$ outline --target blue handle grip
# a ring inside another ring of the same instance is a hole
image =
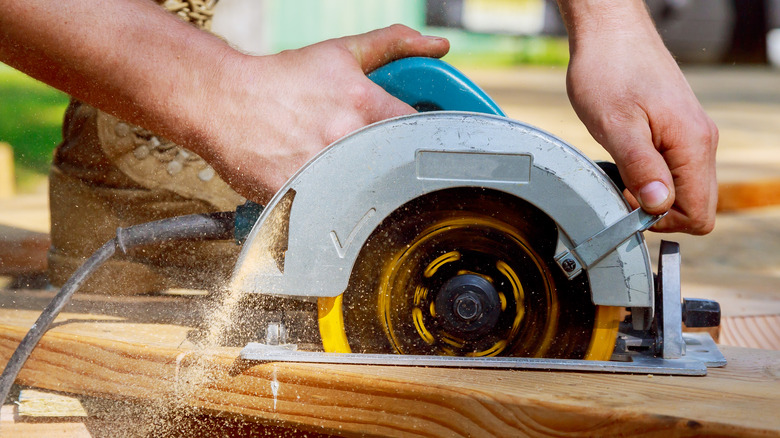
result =
[[[392,95],[420,111],[444,110],[477,112],[505,116],[505,114],[489,96],[463,74],[447,63],[438,59],[418,57],[413,57],[394,61],[370,73],[368,77]]]

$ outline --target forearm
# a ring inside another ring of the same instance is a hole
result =
[[[569,36],[569,46],[572,57],[576,56],[577,52],[581,50],[599,50],[610,44],[610,40],[622,39],[628,44],[635,44],[634,50],[638,52],[653,51],[667,52],[651,18],[643,0],[558,0],[560,11]],[[604,52],[603,56],[606,61],[610,58],[610,54]]]
[[[180,20],[148,0],[104,0],[98,4],[87,1],[54,2],[47,0],[5,0],[0,18],[0,60],[79,99],[90,103],[129,121],[159,132],[194,149],[206,142],[200,129],[214,94],[230,72],[225,65],[242,56],[219,39]]]
[[[48,0],[0,0],[0,60],[107,112],[162,135],[202,156],[238,193],[261,202],[267,201],[300,166],[336,139],[363,126],[384,119],[414,112],[412,108],[396,99],[368,79],[364,74],[390,61],[407,56],[443,56],[450,46],[445,39],[426,37],[404,26],[393,26],[360,35],[334,39],[299,49],[262,57],[243,55],[218,38],[182,22],[147,0],[102,0],[98,5],[86,0],[55,2]]]

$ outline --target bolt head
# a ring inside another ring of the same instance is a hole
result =
[[[461,295],[456,299],[454,305],[455,313],[464,320],[469,321],[477,319],[482,314],[482,305],[478,297],[473,294]]]

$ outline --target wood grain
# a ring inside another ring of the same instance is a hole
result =
[[[721,343],[728,345],[734,345],[780,351],[780,315],[755,315],[753,316],[744,316],[726,317],[722,318]]]
[[[113,398],[157,401],[266,422],[280,422],[300,429],[343,434],[375,434],[389,436],[515,436],[520,435],[615,436],[656,435],[697,436],[718,434],[752,436],[780,434],[780,417],[776,414],[780,401],[780,352],[724,347],[730,365],[723,369],[711,369],[708,377],[683,377],[487,370],[452,370],[423,368],[245,363],[238,359],[238,348],[219,347],[206,357],[186,340],[192,326],[126,322],[122,316],[70,313],[62,316],[57,326],[45,336],[19,377],[22,384],[66,392]],[[6,361],[38,311],[5,308],[0,313],[0,363]]]

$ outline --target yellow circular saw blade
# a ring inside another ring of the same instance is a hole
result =
[[[563,276],[551,260],[558,233],[551,219],[524,201],[498,192],[464,188],[435,193],[414,201],[388,217],[374,232],[359,256],[349,288],[340,297],[319,299],[319,324],[325,352],[366,352],[479,356],[507,355],[608,360],[614,347],[620,315],[620,308],[593,306],[586,277],[570,281]],[[478,336],[445,328],[436,310],[435,300],[444,280],[459,275],[475,275],[486,280],[495,288],[500,312],[497,323],[484,335]]]

